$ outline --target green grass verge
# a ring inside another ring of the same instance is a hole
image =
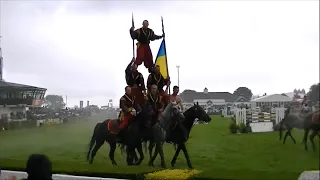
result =
[[[231,119],[214,116],[212,122],[207,125],[196,125],[192,131],[190,139],[187,144],[190,157],[194,167],[203,172],[193,178],[198,179],[296,179],[302,171],[316,169],[319,167],[319,154],[312,152],[305,152],[301,143],[302,138],[302,132],[297,130],[293,130],[293,135],[299,143],[293,144],[290,138],[284,146],[278,139],[278,135],[276,132],[268,133],[246,134],[230,134],[228,127]],[[125,157],[121,155],[119,149],[116,152],[115,156],[118,166],[112,166],[108,156],[109,150],[108,144],[105,144],[98,152],[94,164],[89,165],[85,160],[88,144],[92,134],[93,128],[96,122],[103,119],[103,115],[98,115],[91,118],[87,122],[76,124],[58,125],[56,126],[8,131],[0,133],[0,167],[13,170],[24,170],[28,156],[33,153],[42,153],[47,155],[53,163],[54,172],[70,174],[125,178],[141,178],[142,174],[159,170],[160,164],[159,160],[156,160],[156,167],[153,168],[146,166],[149,159],[147,154],[145,154],[146,158],[140,167],[128,167],[125,163]],[[171,145],[165,145],[165,154],[167,165],[169,165],[175,151]],[[176,168],[183,169],[187,168],[186,162],[183,153],[180,154],[176,164]]]

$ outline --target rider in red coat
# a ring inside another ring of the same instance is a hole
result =
[[[128,86],[126,86],[125,91],[125,95],[123,95],[120,99],[120,107],[122,110],[121,109],[120,121],[120,125],[119,127],[120,131],[124,129],[128,126],[129,121],[132,120],[133,116],[137,114],[136,113],[141,111],[141,110],[140,106],[136,103],[135,104],[135,100],[134,96],[131,95],[131,88]]]

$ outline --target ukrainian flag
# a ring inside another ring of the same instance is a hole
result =
[[[155,65],[159,65],[160,67],[160,71],[162,75],[164,78],[164,79],[168,78],[169,75],[168,68],[166,53],[165,44],[165,40],[163,39],[161,44],[156,58]]]

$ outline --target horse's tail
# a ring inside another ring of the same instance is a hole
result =
[[[145,153],[147,153],[147,141],[143,142],[143,145]]]
[[[95,127],[94,128],[93,134],[89,143],[89,146],[87,154],[87,161],[89,161],[91,152],[96,139],[98,129],[102,123],[97,123]]]

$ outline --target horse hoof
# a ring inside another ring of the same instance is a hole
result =
[[[153,168],[154,165],[151,161],[150,163],[149,161],[148,166],[152,166]]]
[[[175,166],[175,162],[171,162],[171,166],[174,167]]]
[[[133,165],[137,165],[137,166],[141,164],[142,162],[143,161],[139,160]]]
[[[117,166],[117,163],[116,162],[112,162],[112,164],[113,166]]]

